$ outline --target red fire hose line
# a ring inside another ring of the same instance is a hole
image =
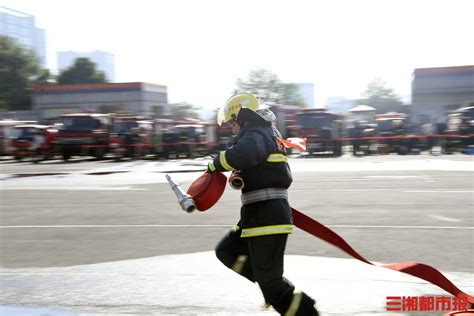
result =
[[[405,273],[422,279],[441,288],[454,296],[466,299],[472,306],[474,303],[474,297],[465,293],[458,288],[438,270],[426,264],[413,262],[401,262],[399,263],[395,263],[383,265],[381,267]],[[356,251],[341,237],[336,233],[327,227],[297,210],[292,207],[293,224],[297,227],[312,235],[325,241],[337,247],[354,258],[371,265],[375,265],[363,257]]]

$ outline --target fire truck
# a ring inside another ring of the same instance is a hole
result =
[[[342,140],[340,139],[343,135],[343,131],[344,125],[343,120],[343,116],[335,113],[330,112],[325,109],[303,109],[296,114],[296,126],[295,131],[296,137],[306,138],[306,145],[308,153],[311,155],[315,153],[332,153],[332,155],[337,157],[342,155]]]
[[[401,155],[410,153],[412,150],[421,146],[420,139],[411,132],[407,113],[389,112],[388,113],[376,115],[375,119],[377,136],[378,139],[377,144],[377,151],[382,154],[397,153]]]
[[[56,149],[54,142],[58,131],[50,126],[44,125],[39,125],[29,124],[27,125],[19,125],[15,126],[13,134],[16,136],[11,141],[11,147],[13,148],[11,154],[15,159],[19,161],[24,158],[32,158],[35,163],[36,163],[42,160],[47,160],[53,158],[56,153]]]
[[[296,125],[296,115],[302,111],[302,109],[300,106],[275,104],[270,103],[270,110],[275,114],[276,118],[276,126],[277,128],[284,138],[293,137],[295,132]]]
[[[367,121],[358,120],[353,122],[353,126],[348,129],[348,133],[350,138],[350,142],[352,146],[353,155],[357,156],[361,154],[364,155],[368,155],[372,153],[376,147],[376,123],[370,123]]]
[[[155,142],[153,122],[141,116],[137,116],[129,115],[125,116],[121,115],[114,118],[113,128],[110,139],[110,151],[114,158],[118,160],[122,158],[135,158],[144,157],[151,154],[155,154]]]
[[[155,131],[161,126],[156,142],[157,153],[160,157],[169,158],[173,157],[178,158],[183,156],[189,158],[208,155],[215,152],[218,143],[219,131],[215,124],[211,124],[197,119],[167,120],[165,121],[161,119],[159,123],[155,123]]]
[[[15,137],[14,133],[17,132],[14,130],[15,126],[29,124],[37,124],[37,121],[24,121],[8,119],[3,119],[5,120],[0,120],[0,156],[10,155],[13,149],[11,146],[11,139]]]
[[[92,156],[101,159],[109,152],[110,133],[112,132],[113,124],[113,117],[108,114],[86,113],[77,113],[73,114],[64,114],[58,118],[58,131],[55,142],[61,154],[64,161],[68,160],[73,156],[77,155],[84,156]]]
[[[469,147],[474,145],[474,104],[469,106],[463,107],[454,111],[447,116],[447,127],[445,133],[446,134],[445,141],[445,151],[448,153],[458,150],[465,150]]]
[[[227,123],[223,123],[223,124],[219,126],[220,125],[215,124],[214,131],[215,131],[215,135],[214,152],[217,153],[220,151],[224,151],[229,145],[235,136],[233,133],[231,125]]]

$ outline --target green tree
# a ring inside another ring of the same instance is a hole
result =
[[[247,92],[253,93],[260,97],[265,101],[272,101],[283,104],[289,104],[302,106],[306,106],[299,94],[297,85],[292,83],[284,83],[277,77],[278,76],[265,68],[250,71],[247,79],[245,80],[238,78],[236,83],[237,87],[234,91],[234,93]]]
[[[13,39],[5,36],[0,36],[0,110],[25,110],[31,108],[31,95],[32,87],[40,69],[38,59],[32,51],[25,49],[21,46]]]
[[[199,119],[200,117],[200,110],[202,109],[186,102],[182,102],[180,103],[170,104],[171,115],[176,118],[194,118]]]
[[[377,113],[396,112],[405,112],[406,108],[401,100],[400,96],[395,93],[393,89],[387,87],[387,83],[381,78],[377,77],[368,84],[367,89],[363,93],[363,98],[358,100],[357,104],[365,104],[376,108]]]
[[[61,71],[57,79],[58,84],[75,84],[98,83],[103,83],[107,82],[106,76],[103,72],[96,69],[96,64],[92,61],[90,59],[81,57],[76,59],[73,65],[66,69]]]

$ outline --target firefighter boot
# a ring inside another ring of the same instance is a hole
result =
[[[315,301],[304,292],[293,292],[293,298],[288,309],[284,315],[307,316],[319,316],[319,314],[315,307]]]
[[[282,315],[311,316],[319,315],[314,306],[315,305],[315,301],[303,292],[295,291],[293,284],[285,278],[278,278],[264,282],[260,282],[259,284],[265,299],[266,303],[271,304],[276,311]]]

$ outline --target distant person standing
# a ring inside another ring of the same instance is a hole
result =
[[[35,154],[37,155],[41,155],[42,148],[45,142],[45,138],[44,134],[42,130],[37,128],[34,128],[32,134],[32,148]]]
[[[446,141],[444,137],[443,136],[445,135],[447,127],[447,124],[442,122],[439,122],[435,124],[435,127],[434,131],[436,134],[435,138],[435,142],[434,146],[439,146],[440,148],[440,154],[443,154],[444,152],[445,145]]]

